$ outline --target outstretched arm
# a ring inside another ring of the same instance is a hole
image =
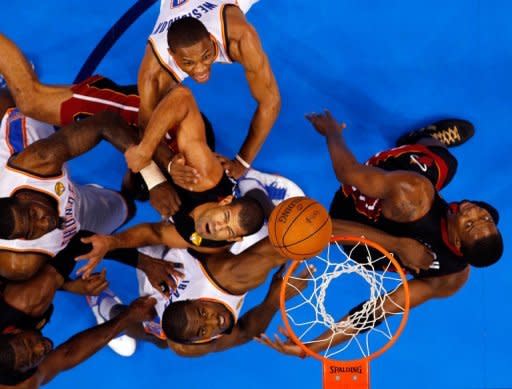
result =
[[[452,295],[462,288],[469,276],[469,266],[457,273],[442,276],[423,279],[414,279],[408,282],[410,297],[410,309],[416,307],[433,298],[444,298]],[[308,348],[318,353],[330,347],[331,348],[348,340],[361,331],[355,325],[351,328],[346,328],[343,333],[334,334],[330,329],[326,331],[309,344]],[[386,296],[381,308],[373,313],[373,317],[387,316],[401,313],[405,305],[406,297],[403,285],[401,285],[396,290]],[[284,354],[304,357],[304,355],[300,347],[293,343],[284,329],[280,329],[281,334],[285,336],[285,342],[276,335],[275,340],[271,340],[268,336],[262,335],[258,341]],[[361,315],[360,308],[364,304],[360,304],[349,313],[339,320],[339,322],[349,320],[352,315]],[[373,321],[373,326],[378,326],[383,319]]]
[[[138,136],[136,130],[125,123],[117,114],[106,111],[64,127],[50,136],[33,143],[9,161],[10,165],[34,174],[50,176],[60,174],[64,162],[72,159],[90,150],[102,140],[106,140],[123,153],[131,145],[137,142]]]
[[[127,310],[103,324],[84,331],[74,336],[51,352],[39,366],[36,374],[40,384],[45,384],[51,380],[58,374],[75,366],[89,358],[103,347],[118,334],[132,324],[146,320],[150,320],[154,315],[154,308],[155,300],[147,297],[136,300],[129,306]]]
[[[414,220],[424,215],[430,206],[434,195],[434,188],[428,179],[416,173],[403,170],[388,171],[372,166],[359,163],[346,145],[342,135],[346,124],[338,124],[328,110],[321,114],[311,114],[306,116],[318,132],[326,138],[334,170],[339,181],[345,185],[354,186],[365,195],[383,200],[383,211],[386,217],[398,222],[405,222]]]
[[[361,192],[368,196],[376,198],[384,199],[388,197],[397,180],[392,177],[392,174],[381,169],[359,163],[347,146],[343,137],[343,133],[346,127],[344,123],[338,123],[328,110],[323,113],[315,113],[306,115],[307,120],[311,122],[315,129],[326,138],[328,148],[336,176],[341,183],[357,187]]]
[[[77,270],[77,274],[87,278],[102,259],[110,251],[122,249],[136,248],[146,246],[163,244],[175,248],[187,248],[188,244],[181,237],[177,232],[174,225],[163,222],[158,223],[146,223],[137,225],[122,232],[114,235],[95,235],[88,237],[82,238],[83,244],[92,244],[92,250],[77,257],[76,260],[88,260],[87,264]],[[135,254],[133,260],[137,260]]]
[[[338,219],[332,219],[333,231],[333,235],[364,237],[382,246],[387,250],[397,255],[400,263],[408,268],[417,272],[421,269],[426,270],[430,267],[434,258],[434,254],[424,245],[413,239],[401,237],[397,237],[375,228],[355,222]]]
[[[153,112],[150,119],[140,144],[129,149],[125,155],[128,166],[133,172],[137,172],[148,165],[157,147],[163,139],[165,134],[170,130],[179,126],[185,119],[190,109],[191,105],[195,106],[192,94],[186,87],[178,86],[171,90],[160,102]]]
[[[266,54],[263,49],[258,35],[254,27],[249,24],[240,10],[232,6],[227,10],[229,21],[229,36],[236,36],[230,45],[229,50],[231,58],[243,66],[252,97],[257,101],[257,106],[251,121],[248,133],[238,154],[241,159],[250,165],[256,157],[272,128],[279,114],[281,106],[281,99],[278,86]],[[247,170],[242,164],[235,159],[231,165],[230,172],[233,177],[238,178]]]

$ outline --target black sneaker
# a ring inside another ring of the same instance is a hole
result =
[[[474,126],[468,121],[457,119],[448,119],[436,122],[428,126],[401,136],[396,142],[396,146],[400,146],[404,145],[417,143],[419,139],[426,137],[431,137],[436,139],[442,143],[447,147],[452,147],[461,145],[471,138],[474,134]]]

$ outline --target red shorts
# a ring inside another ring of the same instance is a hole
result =
[[[98,75],[95,75],[72,87],[73,97],[61,104],[61,110],[60,114],[62,127],[63,126],[103,111],[111,111],[116,112],[130,125],[138,125],[139,97],[135,86],[126,87],[120,86],[108,79]]]

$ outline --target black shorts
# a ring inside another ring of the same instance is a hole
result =
[[[453,178],[457,169],[457,161],[447,148],[438,146],[427,146],[418,144],[406,145],[378,153],[369,159],[366,163],[368,165],[378,167],[388,171],[406,170],[415,172],[429,179],[432,183],[438,192],[447,185]]]

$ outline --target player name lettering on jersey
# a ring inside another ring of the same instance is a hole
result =
[[[63,246],[66,246],[74,235],[77,233],[78,228],[78,224],[75,215],[76,193],[74,188],[72,184],[68,185],[69,194],[65,209],[64,220],[62,224],[63,232]]]
[[[188,280],[182,280],[178,285],[175,290],[174,289],[171,295],[171,302],[173,298],[179,298],[181,294],[180,291],[182,291],[186,290],[186,289],[190,283],[190,281]]]
[[[213,3],[206,1],[201,4],[190,11],[186,13],[182,14],[163,22],[159,23],[153,32],[152,35],[161,33],[165,31],[175,21],[181,18],[186,17],[193,17],[197,19],[201,19],[205,15],[219,6]]]

